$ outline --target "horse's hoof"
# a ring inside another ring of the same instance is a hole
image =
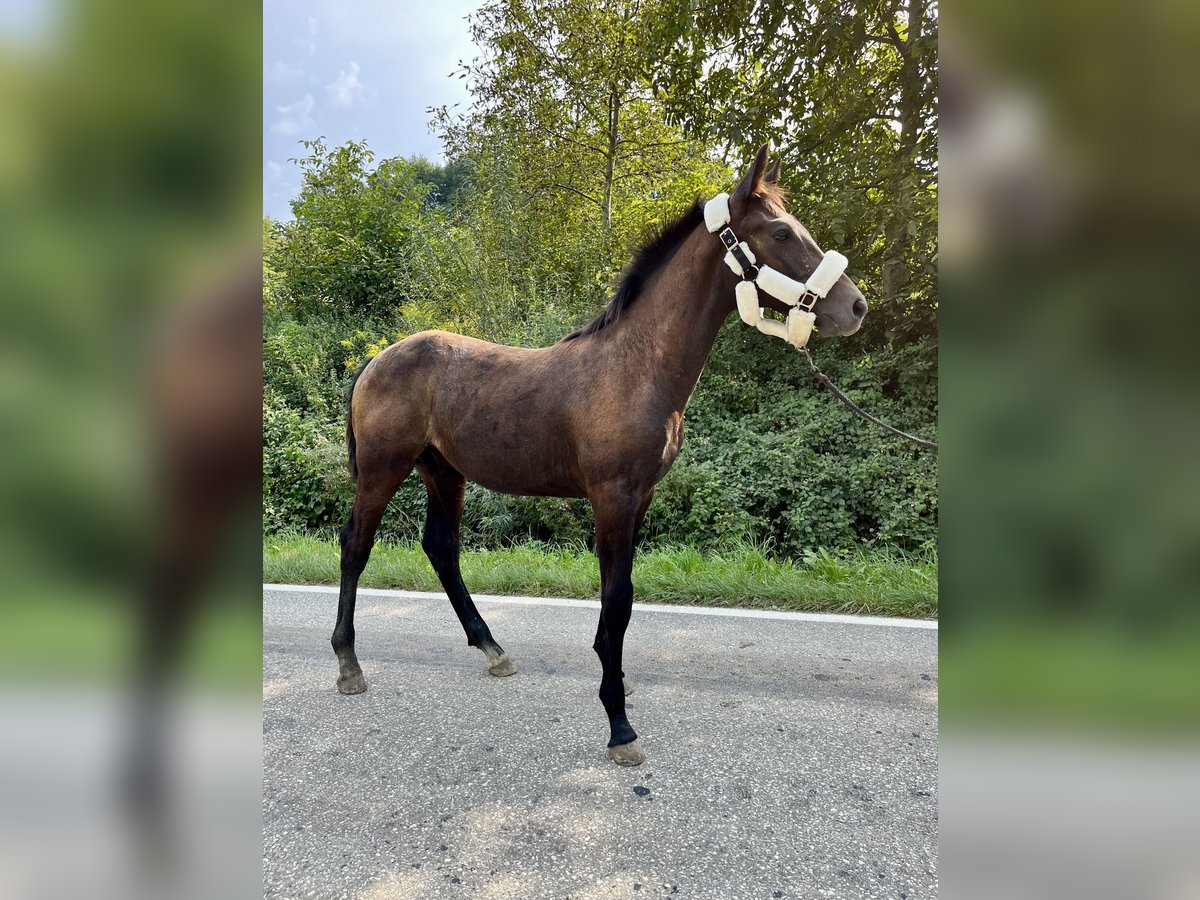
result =
[[[353,695],[360,694],[366,691],[367,687],[365,679],[361,671],[357,671],[352,673],[340,675],[337,680],[337,687],[340,693],[347,695]]]
[[[502,654],[499,659],[489,665],[488,670],[491,675],[497,677],[506,677],[516,674],[517,670],[516,666],[506,654]]]
[[[627,744],[607,747],[607,756],[619,765],[631,767],[642,764],[646,758],[639,741],[637,739]]]
[[[627,679],[623,679],[623,691],[625,696],[629,696],[634,693],[634,689],[630,683]]]

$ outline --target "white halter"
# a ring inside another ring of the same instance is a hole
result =
[[[748,244],[738,240],[730,227],[729,195],[722,192],[707,202],[704,209],[705,224],[710,233],[717,233],[727,250],[724,260],[727,266],[743,279],[735,288],[737,306],[741,319],[761,332],[778,337],[799,349],[807,345],[815,320],[812,310],[819,298],[824,298],[848,266],[847,257],[835,251],[827,251],[807,282],[799,282],[765,265],[759,266]],[[791,307],[785,323],[765,316],[759,304],[758,287]],[[753,279],[738,257],[742,257],[755,272]]]

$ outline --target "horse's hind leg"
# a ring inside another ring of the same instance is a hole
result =
[[[349,519],[340,532],[341,548],[341,580],[337,619],[331,642],[339,663],[338,690],[344,694],[357,694],[366,691],[366,683],[354,649],[355,634],[353,620],[359,579],[369,559],[377,530],[387,506],[399,486],[412,469],[410,462],[407,467],[386,474],[359,472],[356,494]]]
[[[479,648],[487,657],[489,672],[496,677],[516,674],[516,667],[493,637],[462,581],[460,569],[460,525],[465,494],[466,478],[432,451],[421,457],[418,467],[428,493],[428,510],[422,545],[446,592],[467,636],[468,645]]]

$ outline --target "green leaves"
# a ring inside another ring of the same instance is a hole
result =
[[[936,2],[884,0],[847,7],[842,0],[769,1],[731,0],[718,6],[695,5],[689,0],[660,0],[653,30],[663,55],[653,77],[668,119],[690,135],[742,161],[768,136],[784,161],[784,183],[801,202],[794,211],[823,246],[835,245],[850,257],[852,271],[873,307],[865,325],[865,342],[872,346],[936,337],[936,273],[927,263],[936,258],[937,218]]]
[[[479,159],[482,177],[476,203],[503,205],[507,220],[527,238],[536,267],[545,259],[563,263],[563,232],[572,232],[600,252],[589,261],[607,277],[624,260],[626,246],[647,224],[691,201],[697,192],[712,193],[730,177],[727,168],[708,159],[703,144],[686,139],[669,121],[652,81],[661,48],[649,39],[654,6],[634,0],[504,0],[487,4],[471,18],[471,29],[482,55],[467,69],[473,100],[471,111],[458,116],[445,109],[434,110],[434,124],[451,152]]]
[[[292,201],[293,221],[271,224],[273,240],[265,247],[266,265],[278,273],[273,286],[276,302],[301,319],[317,316],[358,317],[386,314],[398,304],[397,287],[404,279],[403,263],[414,235],[435,213],[428,208],[436,186],[430,183],[430,165],[424,160],[387,159],[372,169],[374,155],[364,142],[352,142],[330,149],[321,139],[303,142],[310,155],[293,161],[301,169],[303,181],[299,196]]]

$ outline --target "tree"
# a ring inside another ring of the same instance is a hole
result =
[[[667,122],[652,83],[657,48],[648,39],[648,4],[635,0],[491,0],[471,18],[471,31],[482,55],[462,68],[462,76],[469,79],[473,103],[468,115],[456,115],[447,108],[434,109],[435,121],[450,154],[482,157],[489,183],[502,185],[527,233],[536,231],[542,223],[594,232],[601,247],[610,254],[627,237],[683,197],[689,199],[726,173],[709,160],[701,144],[689,140]],[[543,228],[541,236],[553,247],[555,237]],[[643,208],[648,200],[656,201],[651,212]]]
[[[718,5],[695,4],[689,0],[661,0],[653,40],[666,50],[654,78],[670,120],[690,135],[746,159],[764,138],[771,138],[784,162],[784,182],[792,189],[794,210],[822,242],[846,251],[874,302],[865,333],[873,343],[928,341],[936,335],[937,123],[936,100],[937,0],[804,0],[734,0]]]
[[[449,159],[445,164],[434,163],[422,156],[412,156],[408,161],[416,178],[431,187],[426,202],[427,207],[450,211],[463,205],[472,179],[474,166],[471,160],[464,158]]]
[[[418,166],[404,159],[386,159],[371,169],[374,155],[364,142],[351,142],[329,150],[322,139],[301,142],[310,154],[294,161],[300,168],[304,179],[298,197],[291,202],[293,221],[274,224],[275,240],[266,244],[267,264],[277,273],[276,288],[278,300],[300,319],[323,315],[360,318],[392,312],[405,298],[400,288],[413,233],[419,228],[434,185],[418,177]]]

